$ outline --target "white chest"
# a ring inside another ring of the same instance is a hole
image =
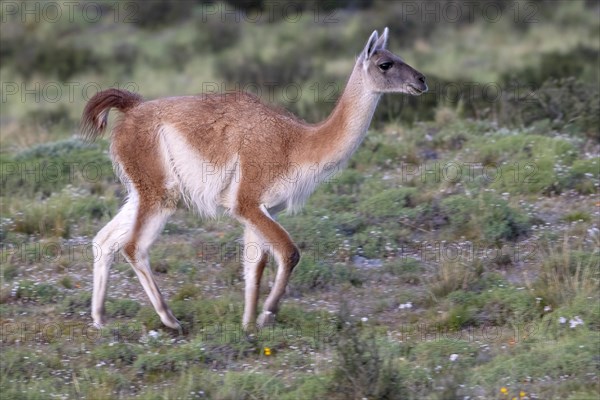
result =
[[[328,162],[323,164],[318,163],[310,164],[293,164],[287,169],[286,173],[280,175],[262,199],[263,204],[268,208],[285,209],[289,212],[294,212],[299,210],[304,204],[320,183],[326,182],[332,179],[340,169],[339,163]]]

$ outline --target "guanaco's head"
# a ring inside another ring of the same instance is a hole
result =
[[[376,30],[371,35],[364,49],[358,58],[358,62],[362,68],[363,79],[369,89],[377,93],[405,93],[413,95],[419,95],[429,90],[425,81],[425,76],[404,62],[401,58],[387,50],[388,28],[385,28],[381,37]]]

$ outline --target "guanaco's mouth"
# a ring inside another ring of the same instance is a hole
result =
[[[424,93],[428,90],[427,86],[423,89],[417,87],[409,84],[407,86],[407,92],[412,95],[416,96],[420,95]]]

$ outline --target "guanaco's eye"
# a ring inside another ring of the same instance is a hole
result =
[[[391,62],[385,62],[380,64],[379,63],[379,68],[384,71],[388,70],[389,69],[393,66],[393,63]]]

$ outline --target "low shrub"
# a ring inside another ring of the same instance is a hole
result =
[[[176,347],[163,352],[155,352],[139,354],[133,364],[134,368],[138,370],[142,373],[153,373],[160,374],[174,372],[185,371],[191,364],[198,363],[202,363],[205,359],[203,352],[195,346],[191,345]]]
[[[372,398],[405,399],[405,390],[400,372],[394,365],[394,355],[385,351],[375,338],[374,334],[363,330],[357,322],[349,319],[346,311],[342,310],[340,314],[340,323],[342,327],[337,336],[336,351],[336,365],[331,383],[331,391],[344,398]]]
[[[59,298],[60,292],[53,284],[40,283],[27,280],[18,283],[16,287],[15,296],[18,299],[25,301],[36,301],[44,304],[56,302]]]
[[[129,365],[131,365],[136,361],[137,357],[138,346],[127,343],[112,342],[107,344],[101,344],[95,347],[92,352],[92,357],[97,363],[102,361],[108,364],[114,364],[118,367]]]
[[[377,220],[384,218],[396,218],[407,215],[405,208],[411,208],[416,205],[417,189],[413,188],[395,188],[385,190],[372,196],[365,198],[359,205],[359,210],[368,218],[373,218]]]
[[[511,207],[506,200],[491,193],[483,192],[479,197],[474,199],[461,195],[455,195],[445,198],[441,203],[441,208],[447,216],[449,223],[449,230],[455,235],[463,235],[470,239],[483,239],[489,243],[493,243],[503,240],[515,240],[526,235],[530,228],[529,218],[521,211]]]
[[[106,312],[108,316],[113,317],[134,317],[138,312],[141,307],[139,303],[136,301],[128,299],[111,299],[106,302]]]

